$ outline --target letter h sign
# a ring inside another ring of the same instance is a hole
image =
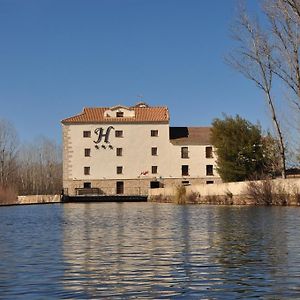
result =
[[[95,144],[99,144],[102,140],[102,138],[104,138],[104,142],[106,143],[110,143],[109,140],[110,131],[115,128],[113,126],[109,126],[104,134],[104,130],[101,126],[101,128],[96,128],[94,132],[95,132],[95,133],[98,137],[96,141],[94,141]]]

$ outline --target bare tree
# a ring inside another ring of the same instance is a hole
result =
[[[234,28],[233,33],[233,37],[236,41],[238,45],[234,52],[231,53],[227,58],[227,62],[235,69],[256,84],[256,86],[264,92],[271,115],[273,123],[279,143],[279,148],[281,160],[281,168],[282,178],[286,178],[286,164],[284,139],[275,104],[272,92],[274,72],[274,61],[273,57],[274,47],[271,42],[267,33],[261,29],[257,21],[251,20],[247,15],[244,9],[242,9]]]
[[[62,163],[61,146],[49,139],[44,137],[35,140],[34,142],[20,145],[17,132],[12,124],[6,120],[0,118],[0,191],[6,195],[16,192],[20,194],[56,194],[61,192],[62,186]]]
[[[32,144],[23,145],[22,153],[19,157],[19,194],[53,194],[60,193],[62,186],[62,174],[61,147],[54,142],[44,137],[41,137],[33,142]]]
[[[290,99],[300,113],[300,59],[299,55],[300,51],[300,0],[264,0],[263,10],[267,18],[270,27],[269,30],[273,45],[273,50],[271,60],[272,66],[272,70],[277,76],[287,87],[290,95]]]
[[[19,144],[19,141],[17,133],[14,127],[11,123],[4,119],[0,119],[0,184],[4,187],[11,185],[15,182],[14,178],[17,170],[17,156]]]

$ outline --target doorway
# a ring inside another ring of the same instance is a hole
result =
[[[122,181],[117,181],[116,184],[116,194],[121,195],[119,194],[124,194],[124,182]]]

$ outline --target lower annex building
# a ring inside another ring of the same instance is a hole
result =
[[[144,103],[139,103],[131,107],[119,105],[112,107],[106,107],[84,108],[82,113],[62,120],[63,138],[63,182],[64,192],[70,195],[93,193],[111,195],[119,194],[130,195],[147,195],[149,188],[167,187],[177,185],[210,184],[221,181],[215,169],[216,159],[213,148],[210,142],[210,127],[169,127],[169,112],[167,107],[151,107]]]

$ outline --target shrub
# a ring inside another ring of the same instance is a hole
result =
[[[254,200],[256,205],[288,205],[291,194],[286,191],[286,190],[281,184],[270,181],[272,180],[267,179],[259,182],[251,181],[247,184],[247,194]]]
[[[277,205],[287,205],[289,201],[288,201],[290,197],[289,193],[288,193],[282,185],[278,184],[277,184],[273,186],[272,197],[272,204]]]
[[[186,190],[185,186],[178,186],[177,185],[175,194],[174,198],[174,202],[177,204],[185,204],[187,199],[186,198]]]
[[[247,194],[249,194],[254,200],[256,205],[271,205],[272,203],[272,185],[270,180],[264,180],[259,182],[253,181],[248,182],[247,187]]]
[[[299,205],[300,205],[300,193],[298,188],[296,187],[293,188],[292,197],[294,204]]]
[[[6,188],[0,187],[0,205],[15,204],[17,203],[17,195],[15,191],[14,190],[10,188]]]
[[[199,197],[201,197],[199,193],[195,192],[192,192],[188,194],[187,197],[187,201],[190,203],[196,204],[198,202],[197,200],[201,198]]]

